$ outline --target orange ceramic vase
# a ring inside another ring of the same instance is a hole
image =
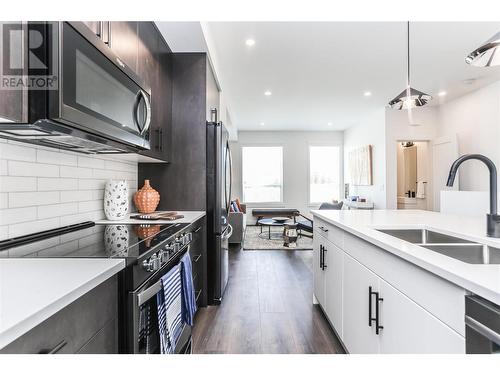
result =
[[[140,213],[145,214],[153,213],[156,209],[159,203],[160,199],[160,194],[154,189],[150,185],[149,179],[144,181],[144,186],[134,194],[134,203]]]

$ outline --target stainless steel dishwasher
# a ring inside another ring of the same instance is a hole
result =
[[[466,353],[471,354],[500,354],[500,306],[493,303],[478,296],[466,296],[466,312],[465,316],[466,334]]]

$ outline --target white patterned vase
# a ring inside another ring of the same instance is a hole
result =
[[[108,220],[122,220],[126,218],[129,210],[129,201],[128,186],[126,180],[108,180],[105,185],[104,198],[104,209],[105,215]]]

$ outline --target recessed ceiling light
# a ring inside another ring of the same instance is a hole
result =
[[[447,92],[446,91],[442,91],[438,93],[438,96],[442,97],[447,95]]]
[[[272,94],[273,93],[269,90],[266,90],[264,93],[265,96],[271,96]]]
[[[245,42],[245,43],[247,46],[251,46],[255,45],[255,40],[253,39],[247,39]]]
[[[365,91],[363,95],[366,97],[368,97],[372,95],[373,94],[369,91]]]
[[[327,124],[328,126],[332,126],[333,125],[332,122],[328,122]]]
[[[262,122],[261,121],[260,126],[264,126],[265,124],[266,123]]]

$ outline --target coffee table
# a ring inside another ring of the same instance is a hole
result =
[[[262,238],[262,234],[265,234],[262,230],[263,225],[268,227],[267,239],[268,238],[269,240],[274,239],[282,239],[283,237],[283,233],[272,233],[271,231],[271,227],[283,227],[287,224],[293,223],[293,221],[292,220],[288,220],[283,222],[278,222],[272,219],[265,218],[257,220],[257,224],[261,226],[261,232],[258,236]]]

